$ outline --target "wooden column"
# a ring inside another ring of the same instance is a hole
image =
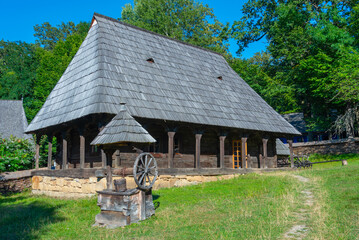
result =
[[[62,157],[62,169],[66,169],[68,168],[67,161],[68,160],[67,155],[67,147],[66,132],[63,132],[62,134],[63,142]]]
[[[173,132],[168,132],[168,168],[173,168],[173,161],[174,145],[174,136],[176,132],[171,131]]]
[[[83,168],[81,169],[85,168],[85,138],[82,133],[81,135],[80,133],[80,168]]]
[[[246,145],[247,137],[242,137],[241,140],[241,153],[242,167],[243,169],[247,168],[246,155]]]
[[[41,138],[41,136],[36,136],[36,144],[35,148],[36,146],[35,153],[35,169],[39,169],[39,157],[40,147],[39,143]]]
[[[52,159],[52,143],[53,137],[52,135],[48,135],[48,162],[47,166],[49,170],[51,169]]]
[[[107,164],[106,154],[105,153],[103,149],[101,149],[101,156],[102,164],[102,168],[106,168]]]
[[[121,165],[120,160],[120,150],[116,150],[115,155],[115,165],[114,163],[115,168],[117,168]]]
[[[195,152],[195,156],[196,168],[199,169],[200,167],[200,145],[202,134],[195,134],[196,143]]]
[[[219,136],[220,144],[220,168],[224,168],[225,166],[224,162],[225,148],[225,144],[224,144],[226,136]]]
[[[260,167],[262,168],[267,168],[267,160],[268,162],[267,156],[268,158],[267,148],[268,138],[264,138],[262,139],[263,145],[263,164],[264,162],[263,166]]]
[[[293,146],[293,140],[288,140],[289,147],[290,151],[291,168],[294,168],[294,161]]]

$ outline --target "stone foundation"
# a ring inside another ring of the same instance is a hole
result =
[[[101,191],[106,189],[106,178],[91,177],[83,179],[79,178],[61,177],[33,176],[32,179],[32,194],[42,194],[53,197],[77,198],[86,197],[90,197],[95,195],[97,191]],[[195,185],[200,183],[221,180],[235,178],[235,173],[230,175],[216,176],[198,176],[176,175],[162,175],[158,177],[153,188],[154,190],[164,188],[188,186],[189,185]],[[131,176],[125,177],[127,182],[127,188],[129,189],[138,187]],[[113,177],[113,179],[120,179],[123,177]]]

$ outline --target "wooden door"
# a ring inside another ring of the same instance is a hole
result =
[[[233,152],[232,156],[233,160],[233,167],[234,169],[241,168],[242,166],[241,151],[242,153],[241,144],[241,140],[233,140]],[[245,143],[245,147],[244,152],[245,150],[245,155],[247,155],[247,143]]]

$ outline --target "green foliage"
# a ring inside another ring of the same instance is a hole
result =
[[[272,56],[276,71],[272,78],[293,90],[292,95],[297,103],[290,106],[300,108],[309,124],[309,130],[320,131],[329,129],[333,121],[332,110],[336,109],[340,113],[344,112],[346,105],[345,101],[353,101],[357,99],[356,70],[352,70],[357,64],[358,41],[356,37],[358,30],[358,1],[326,1],[322,0],[316,1],[303,1],[299,0],[289,1],[269,1],[255,0],[246,2],[243,8],[244,17],[233,25],[233,34],[239,45],[239,53],[251,43],[263,38],[268,39],[269,45],[267,49]],[[353,90],[346,91],[349,88]]]
[[[11,136],[10,138],[0,138],[0,172],[15,171],[20,170],[31,169],[34,162],[34,143],[30,140],[26,139],[22,139]]]
[[[229,37],[229,24],[223,24],[218,21],[213,12],[213,9],[209,8],[208,6],[193,0],[135,0],[133,8],[130,4],[126,4],[121,13],[121,20],[128,23],[166,36],[187,42],[195,45],[213,50],[228,55],[228,46],[225,44]]]
[[[53,27],[48,21],[40,25],[38,23],[34,27],[35,34],[33,35],[37,38],[36,43],[40,44],[44,49],[48,50],[52,50],[56,45],[60,41],[66,41],[67,37],[76,34],[83,35],[87,33],[89,28],[89,23],[85,22],[81,22],[76,25],[72,22],[64,23],[64,22],[57,26],[58,27]]]
[[[281,82],[279,78],[275,78],[276,66],[272,63],[273,59],[267,51],[262,53],[258,53],[254,56],[248,60],[236,58],[232,58],[229,63],[233,69],[271,106],[280,113],[287,113],[294,112],[298,110],[298,108],[294,94],[295,90],[291,87],[286,85],[285,83]]]

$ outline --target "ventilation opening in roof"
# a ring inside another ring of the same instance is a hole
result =
[[[222,76],[218,76],[217,79],[222,80],[224,78]]]
[[[146,61],[150,63],[154,63],[154,59],[152,58],[148,58]]]

